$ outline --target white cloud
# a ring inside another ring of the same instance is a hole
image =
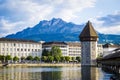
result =
[[[120,11],[117,11],[117,14],[116,12],[113,14],[108,15],[104,16],[98,16],[94,18],[89,19],[92,21],[95,28],[98,32],[108,34],[120,34]],[[99,19],[103,18],[102,19],[102,20]],[[113,19],[113,20],[112,21],[112,19]]]
[[[104,27],[97,27],[96,30],[97,30],[102,33],[107,34],[120,34],[120,25],[118,25],[116,26]],[[99,30],[100,30],[101,31],[99,31]]]
[[[22,22],[18,22],[14,23],[16,22],[13,23],[9,21],[2,18],[1,20],[0,18],[0,27],[1,31],[0,36],[5,36],[7,33],[7,35],[11,33],[12,32],[13,33],[18,30],[22,30],[20,26],[22,26],[20,25],[24,23]]]
[[[108,34],[120,34],[120,25],[118,25],[116,26],[104,27],[100,28],[101,32]]]
[[[81,17],[85,18],[83,17],[85,16],[80,16],[79,13],[83,12],[81,11],[87,8],[94,7],[95,5],[96,0],[6,0],[1,3],[0,4],[0,31],[2,35],[0,35],[0,36],[4,36],[9,34],[11,33],[15,33],[21,30],[26,28],[27,27],[31,27],[38,23],[39,23],[40,20],[48,19],[49,20],[54,17],[58,18],[62,18],[63,20],[68,21],[74,22],[76,21],[80,22]],[[120,32],[120,25],[109,25],[109,28],[107,25],[103,25],[105,21],[106,20],[97,20],[103,16],[97,16],[97,17],[90,19],[92,21],[95,28],[98,32],[109,34],[119,34]],[[115,14],[114,14],[110,16],[114,18],[110,18],[112,20],[116,18],[114,15],[119,15],[120,13],[120,11],[116,11]],[[107,17],[109,18],[109,16],[105,16],[105,18]],[[120,17],[116,17],[118,18]],[[119,19],[115,19],[117,20]],[[118,22],[120,22],[119,20]],[[108,22],[107,24],[109,24]]]
[[[26,18],[30,18],[31,16],[31,15],[38,18],[42,19],[46,18],[50,18],[54,16],[55,15],[59,15],[56,17],[60,17],[64,19],[65,19],[67,18],[63,16],[66,15],[70,14],[75,15],[76,12],[79,12],[84,9],[89,7],[93,7],[95,3],[95,0],[39,0],[41,1],[37,0],[14,0],[10,1],[12,0],[7,0],[6,3],[5,3],[1,5],[0,4],[0,8],[7,10],[8,12],[12,12],[13,14],[11,14],[13,18],[13,15],[16,17],[20,17],[21,19],[24,18],[24,19]],[[72,16],[67,16],[70,17]]]
[[[113,26],[120,25],[120,12],[114,12],[116,13],[112,14],[98,18],[98,21],[103,21],[103,25],[108,26]]]
[[[39,22],[39,21],[44,19],[48,19],[48,20],[54,17],[55,17],[59,18],[57,17],[64,19],[62,20],[70,21],[74,22],[75,17],[76,18],[78,19],[76,14],[77,14],[83,10],[83,9],[91,7],[94,7],[95,3],[96,0],[6,0],[1,3],[0,4],[0,16],[3,16],[4,18],[4,20],[0,20],[2,24],[0,28],[4,28],[1,30],[5,30],[7,35],[9,33],[14,33],[20,30],[16,27],[21,25],[21,29],[23,29],[27,27],[28,26],[33,26]],[[9,25],[9,29],[8,27]]]

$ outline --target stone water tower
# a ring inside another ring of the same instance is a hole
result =
[[[84,65],[93,66],[91,65],[96,65],[97,50],[97,45],[98,37],[97,33],[93,27],[90,21],[88,21],[86,25],[80,35],[79,38],[81,42],[81,51],[82,49],[81,54],[81,58],[82,58],[81,63],[82,67]]]

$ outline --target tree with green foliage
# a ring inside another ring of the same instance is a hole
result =
[[[48,56],[47,61],[49,62],[53,62],[54,58],[53,56]]]
[[[2,61],[2,55],[0,55],[0,61]]]
[[[76,59],[76,57],[72,57],[72,61],[75,61]]]
[[[68,63],[70,61],[70,57],[69,56],[65,56],[65,59]]]
[[[25,62],[26,59],[23,55],[21,58],[21,62]]]
[[[78,56],[77,55],[76,59],[79,63],[81,60],[82,59]]]
[[[22,56],[21,59],[22,61],[25,60],[25,57]]]
[[[60,58],[61,62],[65,62],[65,57],[63,56],[61,56],[61,60]]]
[[[3,62],[5,61],[5,56],[4,55],[0,55],[0,61]]]
[[[13,61],[18,61],[19,59],[16,55],[13,59]]]
[[[60,56],[54,56],[54,61],[59,62],[61,58]]]
[[[46,50],[45,48],[42,53],[42,56],[50,56],[50,51]]]
[[[7,55],[6,57],[5,55],[5,60],[8,61],[8,60],[12,60],[12,56],[11,55]]]
[[[0,60],[1,58],[2,54],[1,56],[0,54]]]
[[[35,61],[40,61],[40,57],[36,56],[34,58]]]
[[[55,46],[53,46],[50,53],[51,53],[51,56],[57,56],[61,57],[62,55],[61,49],[59,47]]]
[[[31,56],[29,56],[25,59],[28,60],[32,61],[33,59],[33,57]]]
[[[41,59],[42,61],[46,62],[47,60],[47,56],[42,56]]]
[[[98,54],[97,57],[97,59],[102,59],[103,58],[103,54]]]

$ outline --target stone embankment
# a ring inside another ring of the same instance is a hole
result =
[[[6,65],[9,67],[10,66],[67,66],[65,67],[70,66],[68,67],[78,66],[78,67],[82,65],[80,64],[72,63],[66,64],[68,63],[42,63],[36,64],[27,63],[23,64],[10,64]],[[3,66],[3,64],[0,64],[0,66]]]

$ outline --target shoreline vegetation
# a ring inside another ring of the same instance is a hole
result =
[[[30,67],[34,66],[38,66],[42,67],[47,66],[45,67],[49,66],[53,67],[52,66],[58,67],[61,66],[70,67],[74,67],[75,66],[80,67],[82,65],[79,63],[37,63],[39,64],[35,63],[36,64],[28,63],[23,64],[17,63],[19,64],[8,64],[7,67],[16,66],[29,66],[27,67],[32,66]],[[0,64],[0,67],[4,67],[3,64]]]

